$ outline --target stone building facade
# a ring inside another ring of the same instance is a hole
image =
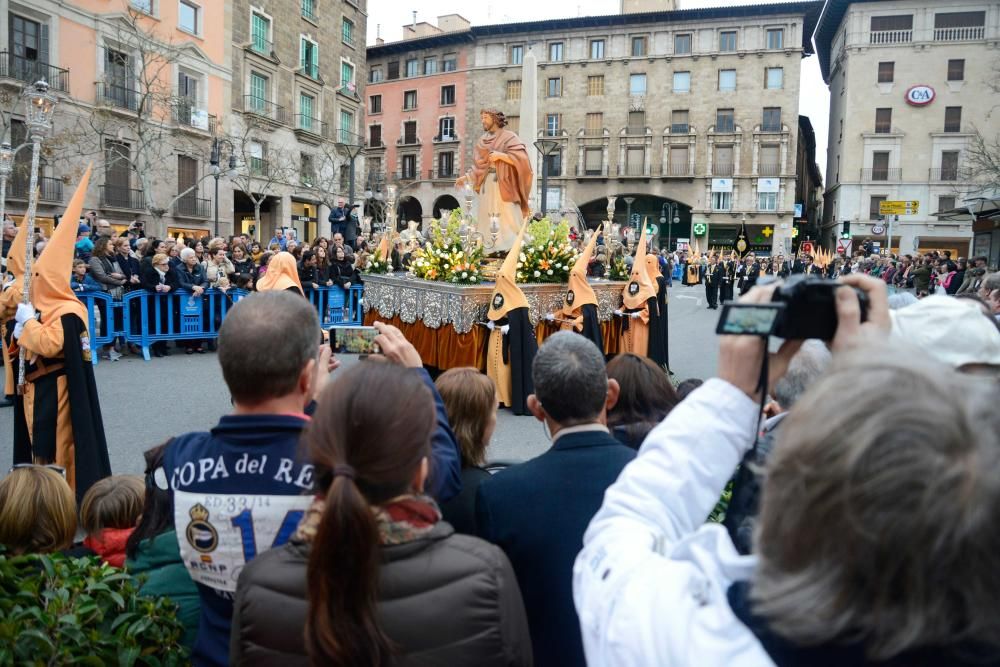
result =
[[[967,152],[979,129],[993,133],[1000,97],[986,85],[1000,65],[1000,0],[955,1],[887,0],[860,3],[847,0],[827,0],[814,37],[823,75],[831,90],[830,126],[823,234],[829,245],[848,228],[856,246],[866,239],[887,247],[887,226],[879,213],[880,200],[918,201],[919,212],[900,216],[893,229],[892,247],[906,254],[918,250],[951,249],[956,255],[967,256],[972,238],[972,215],[954,215],[965,210],[970,199],[984,195],[966,168]]]

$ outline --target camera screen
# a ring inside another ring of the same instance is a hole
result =
[[[380,334],[372,327],[336,327],[331,331],[333,335],[334,351],[346,354],[378,354],[380,350],[374,339]]]
[[[777,304],[744,304],[726,304],[723,309],[717,329],[717,334],[730,335],[746,335],[765,336],[770,335],[773,331],[782,306]]]

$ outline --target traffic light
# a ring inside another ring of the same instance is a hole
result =
[[[851,238],[850,224],[850,220],[844,220],[842,224],[842,235],[841,233],[842,238]]]

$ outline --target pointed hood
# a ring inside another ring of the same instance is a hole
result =
[[[88,319],[87,310],[70,285],[79,221],[93,166],[89,164],[61,219],[61,223],[57,226],[39,258],[33,263],[30,290],[31,302],[40,314],[43,323],[52,322],[66,314],[77,314],[86,326]]]
[[[491,320],[497,320],[506,316],[508,312],[514,309],[528,306],[526,298],[516,282],[516,270],[520,255],[524,236],[527,228],[527,221],[524,221],[497,275],[496,284],[491,299],[487,318]]]
[[[596,294],[587,279],[587,270],[595,248],[598,235],[601,230],[595,230],[584,249],[577,259],[570,272],[568,289],[565,295],[562,311],[568,315],[578,311],[582,306],[590,304],[597,305],[597,299]]]
[[[643,307],[648,299],[656,296],[656,291],[650,279],[646,265],[646,250],[647,240],[645,227],[643,227],[628,283],[623,291],[623,302],[626,308],[635,309]]]
[[[389,233],[383,234],[378,246],[378,255],[381,259],[386,260],[391,256],[391,251]]]
[[[645,257],[645,264],[650,282],[659,292],[659,288],[657,278],[662,276],[660,268],[658,255],[655,253],[647,253]]]
[[[12,278],[8,284],[8,275],[3,276],[3,283],[6,287],[0,295],[0,316],[4,320],[10,319],[16,310],[18,304],[22,302],[25,249],[28,225],[26,216],[24,216],[7,254],[7,272]]]
[[[257,282],[257,291],[280,290],[285,290],[291,287],[295,287],[304,295],[298,272],[297,264],[294,256],[287,252],[282,251],[273,256],[267,265],[267,270],[262,278]]]

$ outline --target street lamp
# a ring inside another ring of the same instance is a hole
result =
[[[360,136],[344,129],[339,130],[340,141],[335,144],[338,149],[343,151],[349,158],[349,200],[350,205],[354,205],[355,191],[355,164],[356,158],[364,151],[364,146]]]
[[[230,153],[226,177],[231,178],[236,170],[237,165],[234,146],[229,140],[225,139],[214,138],[212,145],[210,158],[211,172],[215,182],[214,213],[214,236],[219,237],[219,180],[222,175],[220,166],[221,150],[221,144],[224,143],[229,146]],[[259,239],[259,230],[254,230],[258,233],[254,235]],[[235,232],[235,222],[233,231]]]
[[[542,176],[541,211],[544,218],[547,211],[548,177],[548,158],[560,152],[561,148],[561,142],[554,139],[546,139],[542,138],[534,142],[534,146],[543,155]]]
[[[631,206],[635,199],[634,197],[628,196],[623,198],[627,205],[627,226],[631,227],[632,224],[631,219]]]
[[[40,159],[41,143],[52,127],[52,118],[57,98],[48,92],[50,86],[43,80],[39,80],[24,92],[26,100],[25,122],[32,145],[32,158],[30,176],[28,206],[26,216],[27,231],[34,231],[38,196],[38,174]],[[25,236],[25,254],[22,303],[30,305],[30,277],[32,273],[33,247],[33,234],[28,232]],[[24,347],[21,347],[19,356],[18,393],[23,394],[25,384],[26,360]],[[12,162],[14,150],[9,155]],[[75,224],[73,220],[65,224]]]

